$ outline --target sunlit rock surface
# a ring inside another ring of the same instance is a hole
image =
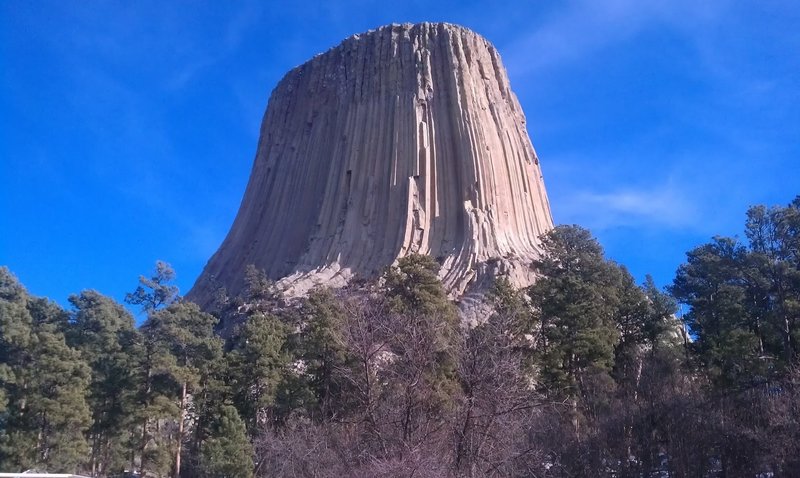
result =
[[[237,217],[224,242],[205,267],[188,297],[204,306],[221,285],[234,295],[242,289],[245,266],[251,263],[264,270],[290,295],[301,295],[317,284],[338,287],[355,277],[373,277],[405,254],[424,252],[442,263],[441,277],[451,295],[465,304],[476,301],[498,274],[505,274],[517,285],[528,285],[533,279],[528,263],[540,253],[539,236],[554,226],[538,160],[526,130],[525,119],[496,49],[485,39],[464,27],[439,23],[389,25],[355,36],[287,73],[272,93],[263,122],[254,165]]]

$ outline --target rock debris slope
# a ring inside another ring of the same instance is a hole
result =
[[[221,285],[236,294],[242,287],[244,271],[249,263],[263,269],[290,295],[302,295],[315,285],[341,286],[354,277],[372,277],[407,253],[425,253],[442,262],[441,278],[454,298],[475,299],[496,274],[505,274],[519,286],[533,280],[527,264],[541,252],[538,237],[553,225],[538,159],[526,131],[525,119],[496,49],[485,39],[464,27],[440,23],[388,25],[347,39],[338,46],[291,70],[272,92],[262,126],[255,160],[240,210],[227,237],[207,265],[188,296],[204,306]]]

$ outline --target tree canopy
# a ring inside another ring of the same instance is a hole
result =
[[[800,476],[800,196],[786,206],[749,208],[742,238],[715,237],[689,251],[666,292],[648,276],[639,285],[625,267],[608,259],[592,233],[578,226],[558,226],[541,238],[542,256],[530,266],[537,279],[529,288],[515,289],[506,277],[498,277],[485,299],[485,316],[473,324],[463,324],[439,277],[439,263],[423,254],[404,257],[373,280],[356,282],[341,290],[314,289],[306,297],[289,299],[256,267],[248,267],[243,293],[232,298],[222,289],[208,312],[179,296],[172,268],[160,260],[149,277],[142,276],[125,300],[146,317],[138,327],[126,307],[92,289],[70,296],[68,308],[29,293],[7,268],[0,266],[0,470],[33,469],[115,478],[127,471],[149,477],[356,476],[763,476]]]

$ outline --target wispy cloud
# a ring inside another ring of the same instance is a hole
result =
[[[166,85],[169,90],[178,90],[183,88],[188,84],[199,74],[208,69],[213,67],[236,52],[251,30],[258,25],[259,20],[263,14],[261,4],[252,0],[238,3],[238,7],[225,24],[219,41],[210,45],[202,44],[202,50],[198,48],[191,50],[187,58],[193,58],[179,65],[175,74],[168,80]]]
[[[793,175],[777,178],[775,171],[798,171],[795,160],[797,109],[786,106],[798,103],[797,72],[800,60],[785,53],[800,46],[798,30],[785,27],[800,10],[783,8],[778,1],[755,9],[733,1],[696,2],[687,0],[606,0],[570,0],[499,47],[515,88],[529,109],[533,98],[544,106],[566,105],[575,109],[568,112],[528,109],[528,115],[537,115],[538,128],[532,131],[559,148],[547,150],[548,143],[537,144],[545,166],[547,185],[558,222],[576,222],[600,231],[624,227],[668,233],[679,229],[700,235],[735,234],[741,226],[741,216],[749,204],[773,201]],[[636,100],[628,107],[596,97],[584,110],[568,100],[552,102],[553,95],[571,95],[566,83],[588,98],[581,88],[593,81],[569,76],[577,74],[585,75],[628,54],[614,68],[625,62],[625,76],[614,70],[620,79],[635,79],[630,96],[617,93],[616,101]],[[670,51],[641,51],[640,44],[653,45],[655,36],[671,47]],[[632,58],[654,59],[639,72],[630,63]]]
[[[591,0],[576,0],[568,3],[567,7],[559,10],[542,24],[531,28],[530,32],[522,35],[503,47],[505,63],[511,66],[516,75],[524,76],[533,73],[539,73],[546,68],[562,66],[566,63],[578,61],[605,47],[628,39],[648,27],[658,23],[674,25],[694,26],[713,20],[717,11],[725,2],[692,2],[685,0],[656,0],[645,2],[634,0],[608,0],[600,2]]]
[[[682,191],[676,184],[669,182],[648,188],[636,189],[627,188],[607,190],[582,190],[560,197],[555,201],[557,220],[566,223],[578,223],[599,231],[611,228],[629,226],[667,228],[693,228],[697,226],[700,215],[698,208]]]

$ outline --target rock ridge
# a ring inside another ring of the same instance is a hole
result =
[[[392,24],[349,37],[335,47],[290,70],[273,90],[263,119],[255,160],[241,206],[231,229],[218,251],[213,255],[187,297],[205,306],[221,285],[234,294],[242,290],[245,266],[252,264],[264,270],[289,295],[302,295],[315,285],[342,286],[355,277],[372,278],[402,256],[412,253],[430,254],[442,264],[440,275],[451,296],[466,303],[476,300],[498,274],[505,274],[516,285],[528,285],[534,278],[527,264],[541,253],[538,237],[554,226],[537,156],[529,138],[524,116],[496,49],[485,39],[467,28],[445,23]]]

